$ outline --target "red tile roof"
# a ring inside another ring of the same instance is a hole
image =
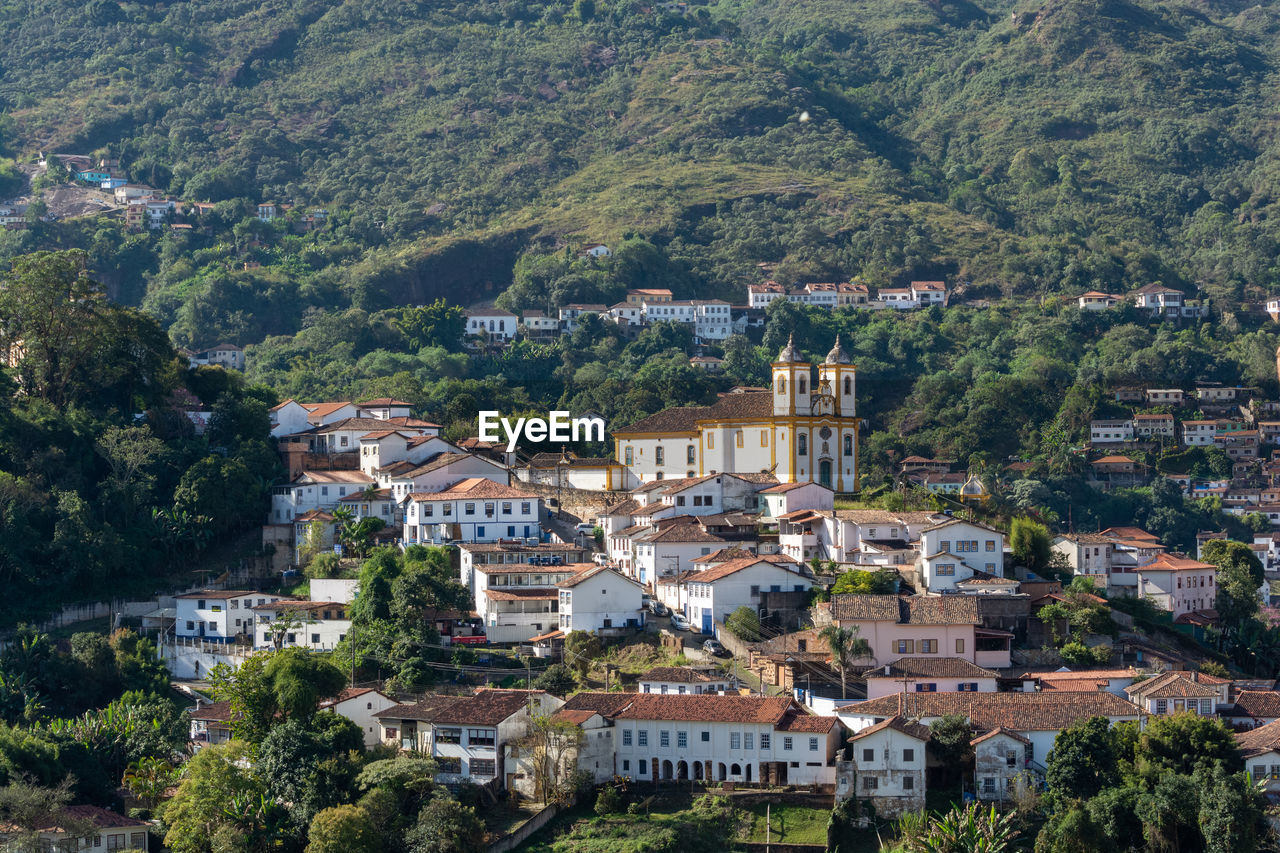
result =
[[[633,693],[633,701],[615,716],[620,719],[708,722],[726,722],[778,724],[796,707],[794,701],[788,697],[765,697],[726,695],[666,695]]]
[[[534,500],[536,496],[487,479],[474,477],[461,480],[438,492],[415,492],[410,494],[409,498],[416,501],[430,501],[473,498],[478,499],[507,499]]]
[[[1248,731],[1235,734],[1238,747],[1242,757],[1247,759],[1272,751],[1280,751],[1280,720],[1266,724]]]
[[[1137,719],[1143,712],[1131,703],[1108,692],[1082,692],[1053,691],[1046,693],[901,693],[841,706],[840,714],[868,717],[885,717],[903,715],[914,718],[930,718],[953,714],[965,715],[976,728],[986,730],[1000,726],[1021,732],[1061,730],[1075,722],[1095,716],[1119,717]]]
[[[933,656],[935,657],[903,657],[887,665],[870,668],[864,671],[864,678],[890,678],[897,679],[923,677],[954,678],[996,678],[1000,675],[995,671],[983,668],[962,658]]]
[[[542,691],[532,690],[480,689],[475,695],[450,704],[436,718],[433,722],[495,726],[528,706],[532,697],[548,695]]]
[[[1280,692],[1270,691],[1257,691],[1243,690],[1236,694],[1234,702],[1236,712],[1234,716],[1246,716],[1258,719],[1280,719]]]
[[[892,729],[922,741],[928,741],[931,736],[930,727],[909,721],[900,716],[896,715],[885,719],[880,722],[862,729],[850,738],[850,741],[856,741],[886,729]]]
[[[432,722],[449,707],[455,703],[463,701],[465,697],[438,695],[427,695],[412,703],[399,705],[377,712],[373,715],[376,719],[385,720],[412,720],[428,722]]]
[[[1002,735],[1009,737],[1026,745],[1031,744],[1030,740],[1024,737],[1015,731],[1010,730],[1003,727],[998,726],[986,733],[975,738],[970,741],[970,745],[974,746],[989,739]]]
[[[654,667],[639,677],[640,682],[696,683],[711,683],[725,680],[713,678],[705,672],[691,667]]]

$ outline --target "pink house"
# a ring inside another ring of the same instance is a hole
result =
[[[872,665],[882,666],[905,657],[955,657],[988,669],[1009,668],[1012,633],[1005,631],[981,627],[977,597],[964,595],[930,596],[913,596],[840,594],[832,597],[831,610],[832,620],[842,627],[857,627],[860,637],[868,642],[872,650]]]

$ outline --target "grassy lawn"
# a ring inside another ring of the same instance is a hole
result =
[[[827,825],[831,814],[830,810],[785,804],[773,804],[770,817],[771,831],[770,840],[774,842],[800,844],[827,844]],[[741,840],[752,842],[766,842],[766,803],[758,803],[746,810],[751,817],[751,822]]]

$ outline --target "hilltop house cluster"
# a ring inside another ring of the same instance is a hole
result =
[[[62,164],[75,181],[107,192],[123,214],[126,227],[134,231],[167,229],[177,232],[193,230],[199,217],[212,211],[216,205],[206,202],[187,202],[166,196],[160,189],[130,180],[117,158],[95,158],[85,155],[60,153],[47,156],[42,154],[38,165],[47,169],[50,156]],[[327,222],[328,212],[323,209],[313,209],[290,218],[290,225],[295,232],[304,233],[321,227]],[[272,222],[283,217],[292,209],[292,205],[268,201],[257,205],[256,218],[263,222]],[[4,218],[4,212],[0,210],[0,225],[9,228],[25,227],[25,214],[19,226],[17,219],[18,211],[14,209],[9,212],[12,223]]]
[[[1188,299],[1182,291],[1153,282],[1126,294],[1110,294],[1098,291],[1089,291],[1077,297],[1077,306],[1083,311],[1099,311],[1129,304],[1154,316],[1169,319],[1201,319],[1209,317],[1209,301],[1205,299]]]
[[[494,307],[467,310],[466,336],[476,345],[503,345],[521,334],[538,340],[574,332],[585,316],[594,316],[622,327],[629,335],[657,322],[675,322],[690,326],[697,345],[717,344],[752,327],[762,327],[766,320],[765,308],[776,299],[833,310],[841,308],[910,310],[948,303],[948,291],[943,281],[918,281],[905,288],[883,288],[873,293],[864,283],[813,283],[790,289],[772,280],[747,286],[746,303],[732,303],[722,300],[675,300],[670,289],[628,289],[625,300],[613,305],[573,303],[560,307],[555,317],[538,310],[525,310],[520,316]],[[720,369],[720,359],[703,355],[693,362],[696,367],[712,371]]]
[[[1204,383],[1189,391],[1179,388],[1117,388],[1111,392],[1116,403],[1135,407],[1132,416],[1095,420],[1090,423],[1091,479],[1102,488],[1144,485],[1155,473],[1123,451],[1165,445],[1212,448],[1222,451],[1230,460],[1231,474],[1218,479],[1194,479],[1188,475],[1168,474],[1190,497],[1221,497],[1224,510],[1235,514],[1259,513],[1280,528],[1280,458],[1263,456],[1266,447],[1280,444],[1280,402],[1258,399],[1253,388]]]

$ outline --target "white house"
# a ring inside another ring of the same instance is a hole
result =
[[[557,582],[560,630],[566,633],[577,630],[600,634],[617,633],[623,630],[639,630],[645,623],[644,592],[640,585],[610,568],[597,567],[576,573]]]
[[[495,571],[527,566],[564,566],[589,562],[589,548],[566,543],[548,543],[528,544],[524,542],[496,542],[492,543],[463,543],[459,544],[461,583],[469,589],[474,596],[476,592],[476,572]]]
[[[691,301],[694,313],[695,333],[695,343],[705,343],[725,340],[733,334],[732,317],[729,303],[719,300]]]
[[[189,358],[191,366],[207,365],[215,365],[242,371],[245,369],[245,353],[243,348],[229,343],[222,343],[210,348],[193,352]]]
[[[461,453],[460,448],[437,436],[423,434],[415,429],[389,428],[364,433],[356,440],[360,453],[360,470],[372,477],[376,477],[380,469],[397,462],[406,461],[413,463],[420,463],[444,453]]]
[[[291,523],[299,516],[311,510],[332,510],[344,498],[350,495],[364,494],[375,487],[375,479],[359,471],[336,470],[332,471],[302,471],[288,484],[273,486],[272,490],[270,523],[283,524]]]
[[[704,569],[658,580],[656,595],[664,604],[688,618],[694,630],[707,634],[714,634],[716,621],[721,623],[737,608],[747,606],[756,611],[760,609],[762,592],[805,592],[812,586],[812,579],[800,565],[784,558],[752,556],[718,563]]]
[[[627,531],[621,531],[614,541],[627,538],[630,545],[624,548],[610,547],[610,558],[618,561],[628,573],[642,584],[649,585],[666,576],[674,576],[690,567],[698,557],[709,555],[731,543],[693,523],[667,525],[635,531],[626,537]]]
[[[931,733],[928,727],[895,715],[875,724],[867,726],[850,738],[857,775],[856,798],[873,802],[877,816],[896,817],[904,813],[922,810],[925,805],[925,789],[926,749]]]
[[[306,601],[281,598],[259,605],[254,605],[252,609],[257,621],[252,630],[254,648],[261,649],[299,647],[319,651],[332,651],[351,629],[349,605],[330,601]]]
[[[38,833],[39,840],[30,846],[24,841],[14,839],[12,848],[5,844],[6,849],[74,851],[78,850],[139,851],[146,853],[149,849],[149,831],[154,828],[148,822],[126,816],[111,810],[91,805],[73,805],[63,810],[67,827],[56,824],[40,829]],[[0,825],[0,842],[9,841],[11,829],[8,825]],[[81,838],[72,837],[70,832],[85,826],[90,834]]]
[[[1171,612],[1175,618],[1191,612],[1214,609],[1216,600],[1216,566],[1176,555],[1162,553],[1149,563],[1137,569],[1137,594],[1153,602],[1158,608]]]
[[[834,505],[834,491],[820,484],[806,482],[804,483],[784,483],[770,486],[758,492],[762,503],[761,512],[762,519],[775,521],[783,515],[799,510],[833,511]]]
[[[1235,734],[1237,745],[1245,764],[1245,770],[1250,773],[1254,784],[1264,784],[1266,794],[1273,795],[1280,792],[1280,722],[1265,725]]]
[[[282,596],[247,590],[211,590],[210,589],[176,595],[175,636],[215,644],[233,643],[237,636],[249,636],[254,630],[256,621],[253,607],[279,601]]]
[[[559,323],[565,332],[570,333],[576,330],[582,317],[589,315],[600,316],[606,314],[608,310],[603,304],[586,304],[574,303],[562,306],[559,310]]]
[[[558,318],[548,316],[541,310],[527,310],[522,314],[521,324],[530,335],[537,336],[552,335],[559,331],[560,325]]]
[[[959,519],[953,519],[924,529],[921,533],[920,557],[916,565],[925,586],[931,593],[954,590],[958,582],[972,577],[976,571],[1004,578],[1004,534],[992,528]]]
[[[914,297],[910,288],[883,288],[878,290],[877,295],[878,301],[883,305],[898,310],[912,310],[919,307],[919,303]]]
[[[607,714],[607,707],[569,707],[575,703],[571,700],[549,716],[555,723],[566,723],[581,730],[581,739],[575,744],[562,742],[560,759],[562,774],[572,767],[587,774],[596,785],[611,781],[615,774],[614,724]],[[538,798],[538,774],[535,762],[545,758],[537,747],[530,748],[517,742],[509,742],[503,747],[507,779],[513,791],[528,799]],[[550,737],[563,737],[553,732]]]
[[[1173,316],[1180,316],[1183,305],[1184,295],[1181,291],[1156,284],[1149,284],[1131,293],[1137,307],[1146,309],[1153,314]]]
[[[666,695],[638,693],[625,695],[631,700],[612,715],[618,732],[615,738],[618,774],[641,781],[664,780],[705,780],[772,783],[782,785],[835,784],[835,756],[842,743],[842,729],[837,718],[812,716],[790,698],[722,695]]]
[[[1183,444],[1189,446],[1212,446],[1218,433],[1218,420],[1184,420],[1182,424]]]
[[[728,692],[733,688],[733,680],[727,677],[722,671],[702,668],[661,666],[653,668],[640,676],[637,685],[637,691],[642,693],[669,694],[683,695],[716,694]]]
[[[1131,442],[1134,438],[1134,425],[1131,419],[1113,419],[1109,420],[1095,420],[1090,423],[1090,443],[1095,444],[1105,444]]]
[[[511,340],[516,334],[520,321],[517,315],[495,308],[467,310],[465,332],[466,336],[475,336],[485,340],[503,342]]]
[[[1104,310],[1112,307],[1119,302],[1120,297],[1098,291],[1089,291],[1077,298],[1078,306],[1081,310],[1092,311]]]
[[[316,600],[333,602],[343,604],[349,604],[353,602],[358,591],[359,583],[357,579],[338,578],[328,579],[316,578],[311,580],[309,586],[311,596]]]
[[[472,477],[460,481],[440,491],[411,493],[403,499],[407,506],[403,541],[407,544],[438,544],[457,541],[476,542],[494,542],[500,539],[537,538],[541,536],[541,499],[536,496],[484,478]]]
[[[1219,710],[1230,706],[1230,680],[1199,672],[1170,671],[1130,685],[1124,691],[1130,701],[1142,708],[1149,715],[1160,716],[1186,712],[1203,716],[1216,716]]]
[[[945,305],[947,296],[945,283],[941,281],[912,281],[909,288],[912,298],[920,307],[928,307],[932,305]]]
[[[980,800],[1002,802],[1010,798],[1018,775],[1026,770],[1031,763],[1031,741],[1017,732],[999,726],[971,740],[970,744],[974,754],[976,794]]]
[[[692,302],[684,301],[669,301],[657,303],[646,301],[643,304],[643,316],[645,321],[650,324],[669,321],[685,324],[694,324],[696,315],[695,308]]]
[[[491,643],[511,643],[524,642],[548,632],[559,630],[559,603],[561,591],[556,584],[580,573],[600,569],[593,562],[565,565],[532,565],[510,564],[473,565],[470,577],[474,595],[474,606],[485,628],[486,636]],[[630,618],[640,618],[634,612]]]
[[[408,459],[382,466],[377,470],[376,479],[380,487],[390,489],[397,501],[403,501],[411,492],[433,492],[440,491],[459,481],[474,478],[483,478],[505,486],[510,482],[509,470],[497,461],[475,453],[456,450],[452,452],[437,453],[421,461],[412,461]],[[435,442],[439,440],[434,438],[428,441]]]
[[[747,285],[747,304],[750,309],[765,309],[774,299],[786,298],[786,289],[779,283],[775,281],[768,281],[761,283]]]
[[[364,734],[364,745],[367,750],[381,743],[381,729],[375,714],[396,706],[400,703],[373,688],[344,688],[337,696],[321,701],[318,708],[322,711],[329,711],[350,720],[358,726]]]
[[[272,437],[297,434],[312,427],[308,420],[309,411],[291,398],[269,409]]]
[[[1104,585],[1111,571],[1114,541],[1112,537],[1094,533],[1075,533],[1060,535],[1054,538],[1051,546],[1054,551],[1063,555],[1075,574],[1101,578]]]
[[[506,781],[503,758],[505,747],[529,734],[534,716],[551,715],[563,705],[563,701],[540,690],[511,690],[483,688],[470,697],[426,696],[412,704],[395,706],[374,714],[381,729],[381,742],[405,750],[421,751],[434,759],[438,770],[436,780],[442,784],[465,782],[484,785],[496,779]]]
[[[996,692],[999,673],[982,667],[962,658],[952,657],[907,657],[867,670],[862,674],[866,681],[867,699],[873,699],[902,692]]]

